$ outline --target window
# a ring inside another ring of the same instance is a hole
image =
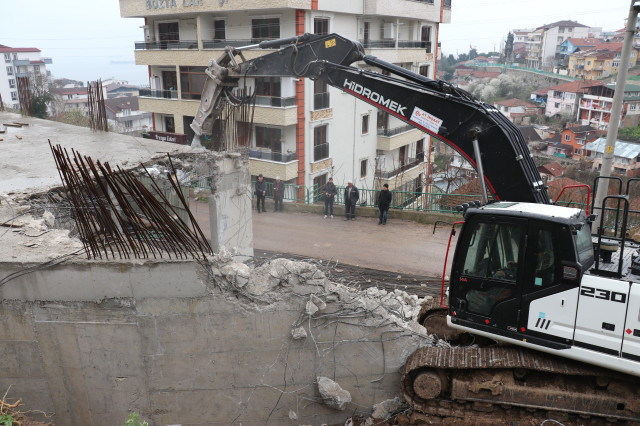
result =
[[[38,65],[34,65],[34,72],[38,72],[39,74],[40,70],[40,66]]]
[[[554,102],[554,107],[557,108],[561,107],[560,106],[560,103],[556,102],[555,104]]]
[[[318,126],[314,128],[314,162],[316,162],[329,157],[329,145],[327,141],[327,124],[322,126]]]
[[[281,79],[278,77],[266,77],[264,78],[255,78],[256,90],[256,95],[259,96],[281,97]]]
[[[565,134],[564,136],[564,140],[567,141],[571,141],[571,136],[569,134]]]
[[[226,28],[225,21],[223,20],[215,20],[214,23],[214,39],[217,40],[225,40],[226,38]]]
[[[330,99],[326,81],[319,79],[314,81],[314,110],[317,110],[329,108],[329,103]]]
[[[419,67],[419,74],[423,76],[428,77],[429,75],[429,65],[423,65]]]
[[[329,34],[329,19],[327,18],[315,18],[314,21],[314,34],[321,35]]]
[[[363,159],[365,160],[361,160],[360,167],[360,176],[361,178],[365,178],[367,175],[367,171],[368,159]]]
[[[18,60],[18,56],[17,53],[13,53],[13,60]]]
[[[9,66],[5,69],[7,69],[7,75],[13,75],[13,67],[11,66]]]
[[[581,154],[581,150],[579,149],[575,149],[574,152],[576,155],[580,155]]]
[[[16,88],[16,80],[14,79],[8,79],[10,88]]]
[[[11,100],[13,101],[17,101],[18,99],[18,95],[16,91],[12,91],[11,94]]]
[[[629,107],[630,111],[634,111],[636,110],[637,104],[633,103],[629,105]]]
[[[192,99],[199,100],[205,84],[207,77],[205,73],[205,67],[199,67],[181,66],[180,69],[181,93],[182,99]]]
[[[256,141],[256,147],[270,149],[274,152],[281,152],[281,130],[278,128],[270,128],[266,127],[257,126],[255,127]]]
[[[362,133],[363,135],[368,133],[369,131],[369,114],[367,114],[362,116]]]
[[[122,114],[123,112],[123,116],[127,116],[131,115],[131,109],[123,109]]]
[[[124,122],[124,127],[127,129],[131,129],[133,127],[133,123],[132,120],[129,120]]]
[[[6,63],[10,63],[11,61],[11,57],[10,53],[5,53],[4,55],[4,59]]]
[[[252,39],[257,40],[261,40],[276,39],[280,38],[280,29],[279,18],[266,18],[264,19],[252,19]]]

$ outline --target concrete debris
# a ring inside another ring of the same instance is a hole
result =
[[[403,400],[398,397],[394,397],[396,398],[386,400],[374,405],[373,408],[373,412],[369,418],[363,423],[367,426],[371,426],[380,423],[380,421],[385,421],[389,419],[401,409],[405,404]]]
[[[314,294],[311,294],[310,301],[311,302],[316,306],[319,311],[321,311],[325,310],[327,305],[326,304],[325,302]]]
[[[305,313],[310,316],[312,316],[317,312],[320,310],[318,308],[313,302],[309,301],[306,304],[306,306]]]
[[[318,389],[322,397],[325,404],[330,407],[341,411],[346,408],[347,404],[351,402],[351,394],[347,391],[341,388],[339,384],[329,378],[321,376],[317,378]]]
[[[55,223],[55,216],[49,211],[45,211],[43,215],[43,219],[46,226],[50,228],[53,228]]]
[[[297,414],[292,410],[290,410],[289,413],[289,418],[292,420],[297,420],[298,418]]]
[[[294,340],[299,340],[306,339],[307,337],[307,333],[304,327],[300,326],[300,327],[293,328],[291,332],[291,335]]]
[[[348,418],[345,422],[344,426],[352,426],[354,425],[353,420],[352,418]]]

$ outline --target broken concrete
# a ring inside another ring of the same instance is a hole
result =
[[[341,388],[339,384],[332,380],[326,377],[318,377],[317,380],[318,390],[323,400],[326,405],[337,410],[344,410],[351,401],[351,394],[347,391]]]
[[[224,250],[204,262],[184,261],[104,262],[75,260],[19,276],[21,265],[1,264],[0,288],[2,324],[0,328],[0,356],[7,361],[0,370],[0,389],[12,385],[12,395],[21,395],[27,407],[53,413],[57,425],[111,425],[136,411],[153,424],[290,424],[293,412],[299,424],[344,423],[345,414],[327,406],[317,387],[317,377],[328,377],[352,396],[336,400],[350,414],[368,416],[374,403],[400,395],[399,370],[409,354],[419,347],[434,344],[423,328],[413,321],[419,309],[404,304],[414,299],[402,292],[361,291],[329,282],[314,264],[280,259],[254,268],[235,262],[230,252]],[[305,306],[312,298],[325,309],[308,316]],[[291,330],[303,329],[308,337],[296,339]],[[15,278],[6,279],[13,271]]]

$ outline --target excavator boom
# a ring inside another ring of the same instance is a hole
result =
[[[449,145],[467,159],[477,170],[479,165],[473,145],[477,139],[487,186],[495,199],[549,204],[550,200],[526,143],[519,129],[492,106],[479,101],[466,92],[441,81],[435,81],[369,55],[365,55],[361,45],[336,34],[324,35],[306,35],[298,37],[263,42],[250,48],[275,48],[279,50],[248,61],[236,62],[235,56],[242,55],[243,48],[227,48],[224,55],[216,61],[211,62],[206,72],[209,77],[203,92],[201,107],[191,125],[197,135],[207,134],[211,126],[204,124],[222,105],[229,92],[242,77],[292,77],[318,79],[382,110]],[[368,66],[380,68],[396,75],[392,76],[352,66],[356,61],[364,61]]]

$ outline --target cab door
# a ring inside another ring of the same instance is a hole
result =
[[[517,330],[523,274],[523,266],[526,238],[527,220],[500,216],[478,216],[469,217],[463,229],[463,234],[458,246],[452,270],[451,295],[451,307],[456,310],[455,314],[459,319],[477,323],[481,328],[489,326],[513,332]]]

